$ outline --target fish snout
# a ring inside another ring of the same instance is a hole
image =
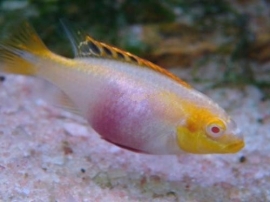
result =
[[[229,153],[235,153],[239,151],[244,148],[245,144],[244,140],[242,139],[244,138],[240,139],[236,141],[235,142],[228,145],[223,149]]]

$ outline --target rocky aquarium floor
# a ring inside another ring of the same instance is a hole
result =
[[[96,202],[113,201],[150,201],[167,202],[174,201],[211,202],[270,201],[270,100],[265,100],[262,92],[254,86],[226,87],[212,89],[207,87],[209,83],[192,83],[195,87],[213,98],[231,114],[242,129],[246,142],[246,147],[240,153],[229,155],[197,155],[165,156],[152,156],[133,153],[119,148],[100,139],[97,134],[90,129],[84,120],[54,107],[39,99],[33,99],[32,93],[45,86],[39,79],[6,75],[4,80],[0,82],[0,195],[0,201],[59,201],[63,202],[92,201]],[[174,69],[173,71],[187,80],[191,80],[190,70]],[[208,69],[202,69],[202,74],[209,71],[208,77],[215,78],[216,71],[212,71],[210,66]]]

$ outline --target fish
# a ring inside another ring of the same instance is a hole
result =
[[[62,23],[74,51],[74,58],[63,57],[49,50],[31,25],[27,22],[20,25],[9,39],[0,43],[0,72],[38,77],[46,80],[59,88],[63,94],[60,104],[63,108],[81,116],[86,119],[90,127],[99,134],[101,138],[124,149],[140,153],[156,155],[175,155],[188,153],[195,154],[218,154],[235,153],[241,150],[245,145],[242,132],[233,119],[215,102],[169,71],[153,63],[121,49],[96,40],[89,35],[81,31],[73,31],[66,24]]]

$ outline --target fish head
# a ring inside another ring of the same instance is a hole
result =
[[[245,146],[244,141],[241,132],[233,120],[226,114],[224,110],[216,106],[217,110],[214,112],[206,108],[194,107],[189,109],[187,112],[187,116],[186,120],[177,127],[177,142],[180,149],[185,151],[189,153],[200,154],[205,154],[218,153],[222,154],[227,153],[235,153],[241,150]]]

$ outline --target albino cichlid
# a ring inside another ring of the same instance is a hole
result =
[[[236,153],[244,147],[244,141],[235,123],[226,112],[209,98],[196,90],[173,74],[150,62],[124,51],[93,39],[89,36],[79,33],[75,34],[66,30],[75,52],[75,59],[70,59],[57,55],[48,50],[31,26],[26,23],[7,41],[0,44],[0,70],[8,73],[38,76],[52,83],[64,92],[68,98],[62,104],[67,108],[83,116],[94,130],[104,139],[121,147],[134,151],[151,154],[179,154],[185,152],[198,154],[219,153]]]

